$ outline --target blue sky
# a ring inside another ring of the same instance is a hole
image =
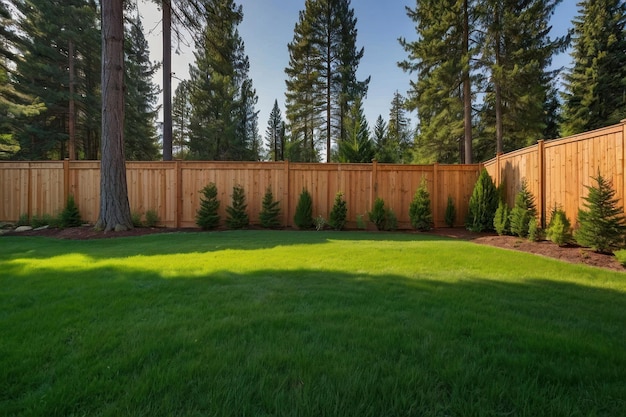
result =
[[[371,76],[368,96],[364,103],[365,113],[371,128],[379,114],[387,119],[394,92],[398,91],[405,96],[410,86],[411,75],[403,72],[396,62],[406,59],[407,55],[397,40],[400,36],[412,40],[416,38],[414,23],[406,16],[405,6],[415,7],[415,0],[352,0],[351,4],[355,11],[358,32],[357,47],[365,47],[365,53],[358,70],[359,80]],[[305,0],[234,0],[243,7],[244,21],[238,28],[245,44],[245,50],[250,59],[250,75],[258,94],[259,132],[263,137],[273,102],[277,99],[284,117],[285,68],[288,64],[287,44],[293,39],[293,31],[300,10],[304,9]],[[144,19],[144,29],[148,32],[152,61],[161,61],[160,13],[152,3],[140,3],[140,12]],[[564,0],[558,7],[553,18],[551,37],[564,35],[571,26],[571,21],[577,12],[576,0]],[[178,79],[188,78],[188,65],[193,62],[193,47],[180,44],[180,55],[173,55],[174,90]],[[570,58],[567,53],[554,58],[554,65],[558,67],[570,65]],[[155,81],[160,84],[163,75],[159,72]],[[413,125],[416,121],[415,115],[411,114]]]

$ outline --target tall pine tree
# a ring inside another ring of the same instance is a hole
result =
[[[266,138],[266,144],[268,148],[268,156],[270,161],[277,161],[284,160],[284,150],[285,128],[285,124],[282,118],[282,114],[276,99],[274,105],[270,114],[266,131],[265,140]]]
[[[125,154],[127,160],[144,160],[148,161],[155,160],[159,157],[159,149],[155,124],[157,113],[156,106],[159,90],[152,80],[158,66],[150,62],[148,45],[143,32],[143,27],[138,17],[127,23],[125,42],[125,110],[124,128]]]
[[[59,159],[68,155],[68,141],[74,125],[76,137],[93,137],[86,134],[96,123],[88,124],[89,119],[99,121],[99,105],[90,106],[92,96],[99,97],[97,87],[88,80],[101,77],[97,56],[100,52],[97,8],[94,2],[86,0],[57,1],[41,0],[31,0],[27,2],[15,2],[16,6],[22,16],[19,23],[20,30],[23,34],[23,41],[19,45],[23,58],[18,61],[16,67],[16,87],[20,94],[37,98],[44,104],[46,109],[37,116],[15,119],[20,131],[15,133],[20,143],[19,157],[29,159]],[[70,115],[70,100],[76,103],[74,124]],[[71,77],[69,69],[74,66],[74,76]],[[70,95],[71,88],[75,92]]]
[[[189,131],[191,111],[190,94],[190,84],[188,80],[183,80],[178,85],[175,91],[173,100],[172,113],[173,139],[173,153],[176,158],[182,159],[186,159],[188,153],[189,141]]]
[[[397,90],[392,100],[389,116],[387,144],[392,155],[392,162],[397,163],[408,163],[412,162],[412,158],[410,154],[412,143],[412,135],[410,127],[410,120],[406,115],[406,100]]]
[[[0,159],[11,159],[20,149],[19,143],[13,134],[19,129],[13,120],[26,116],[35,116],[45,109],[42,104],[38,104],[34,97],[19,93],[15,88],[15,78],[14,69],[18,58],[17,49],[20,39],[16,32],[16,23],[13,18],[9,5],[4,0],[0,0]]]
[[[548,132],[549,117],[554,117],[555,111],[550,111],[550,101],[554,99],[553,80],[556,74],[549,70],[554,54],[563,50],[566,45],[567,38],[550,39],[548,35],[551,29],[549,24],[555,8],[562,0],[490,0],[481,3],[478,10],[484,35],[481,39],[481,60],[488,74],[483,91],[487,91],[480,116],[479,129],[479,158],[484,159],[493,157],[496,153],[507,152],[527,146],[545,137]]]
[[[285,70],[288,77],[287,84],[287,117],[292,127],[292,138],[303,143],[305,158],[314,160],[317,148],[315,141],[316,134],[322,137],[326,150],[326,160],[330,161],[333,138],[341,141],[345,136],[344,121],[355,99],[366,95],[369,79],[358,81],[355,74],[365,49],[357,49],[356,45],[357,31],[356,27],[357,21],[349,0],[307,0],[294,30],[294,39],[288,46],[290,57],[289,65]]]
[[[563,135],[571,135],[617,123],[626,116],[626,3],[622,0],[583,0],[578,3],[579,13],[573,22],[573,55],[574,67],[565,75],[564,112]]]
[[[361,98],[357,98],[352,105],[349,115],[344,120],[345,138],[338,141],[337,154],[338,161],[344,163],[367,163],[371,162],[375,155],[375,149],[371,139],[368,124],[364,114]]]
[[[471,0],[418,0],[414,9],[407,8],[407,15],[415,22],[417,31],[417,40],[410,42],[405,39],[400,39],[401,44],[408,54],[408,59],[398,64],[403,70],[416,73],[417,81],[411,81],[411,89],[406,108],[417,111],[419,120],[416,141],[419,162],[472,162],[472,114],[471,63],[476,54],[476,47],[469,37],[475,30],[475,2]]]
[[[254,148],[258,141],[258,132],[255,131],[257,114],[254,109],[257,99],[256,93],[249,78],[249,61],[244,52],[244,44],[237,29],[243,18],[243,9],[231,0],[206,0],[204,6],[206,10],[204,35],[197,40],[194,64],[190,68],[190,73],[192,114],[190,121],[190,140],[189,145],[191,158],[207,160],[251,160],[258,159]]]

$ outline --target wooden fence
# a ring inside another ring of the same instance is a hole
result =
[[[497,184],[505,183],[507,202],[513,207],[515,196],[525,179],[536,201],[539,214],[544,225],[549,220],[550,212],[555,205],[564,209],[569,219],[575,224],[579,208],[583,207],[584,199],[588,194],[587,186],[594,185],[592,178],[599,174],[611,181],[620,205],[624,207],[625,186],[624,175],[625,138],[626,120],[617,125],[553,141],[539,141],[537,145],[499,156],[483,164]]]
[[[168,227],[195,227],[195,213],[200,205],[200,190],[211,181],[217,185],[222,219],[226,217],[225,208],[230,204],[233,185],[240,184],[245,190],[251,222],[257,224],[262,199],[267,187],[271,186],[275,199],[280,200],[283,226],[292,226],[295,209],[301,191],[305,188],[313,195],[314,215],[328,219],[336,192],[344,192],[348,208],[348,227],[356,227],[357,216],[366,214],[378,196],[396,213],[401,228],[409,228],[409,204],[422,179],[426,179],[431,198],[431,206],[436,228],[445,226],[444,217],[448,196],[452,197],[457,211],[456,226],[464,225],[468,209],[468,203],[480,169],[484,166],[497,184],[505,183],[507,202],[511,207],[523,180],[527,182],[534,197],[544,226],[554,205],[563,208],[573,224],[588,192],[586,187],[593,184],[591,177],[600,173],[611,181],[622,208],[626,194],[624,174],[626,125],[625,121],[617,125],[555,141],[541,141],[536,145],[497,157],[481,165],[437,165],[345,164],[313,164],[282,162],[251,163],[174,161],[170,162],[130,162],[126,163],[130,210],[143,214],[148,210],[156,210],[161,220],[161,224]],[[0,221],[16,221],[23,214],[34,215],[55,214],[61,211],[69,194],[74,196],[84,221],[96,222],[99,213],[100,161],[65,161],[42,162],[0,162]]]
[[[200,205],[201,189],[212,181],[218,186],[221,219],[226,219],[225,208],[230,205],[233,186],[238,184],[244,187],[251,223],[257,223],[265,190],[270,185],[276,200],[280,200],[283,226],[292,226],[295,210],[301,191],[305,188],[311,193],[314,205],[313,214],[328,219],[337,192],[344,192],[348,210],[348,227],[357,227],[357,216],[367,214],[377,196],[383,198],[386,206],[395,211],[401,228],[410,228],[409,205],[423,177],[427,180],[435,226],[445,227],[444,215],[449,195],[453,198],[457,212],[456,225],[464,225],[469,200],[481,165],[395,165],[374,163],[368,164],[313,164],[282,162],[249,163],[173,161],[169,162],[130,162],[126,163],[129,200],[132,211],[144,214],[148,210],[156,210],[161,220],[161,225],[169,227],[194,227],[196,212]],[[1,221],[15,221],[23,214],[34,215],[55,214],[61,211],[69,194],[73,195],[84,220],[91,223],[96,221],[99,213],[100,161],[65,161],[44,162],[0,162]]]

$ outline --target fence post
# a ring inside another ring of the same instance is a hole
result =
[[[496,155],[496,169],[495,178],[494,178],[496,186],[500,186],[502,180],[501,177],[501,158],[502,152],[497,152]]]
[[[28,191],[27,200],[27,213],[30,220],[32,217],[32,177],[33,173],[32,164],[31,162],[28,162],[28,174],[27,193]]]
[[[433,183],[431,204],[433,205],[431,210],[433,215],[433,223],[435,227],[438,227],[440,203],[438,193],[438,177],[439,173],[438,166],[438,162],[436,162],[432,165],[433,169]]]
[[[626,167],[625,163],[626,153],[626,119],[624,119],[619,122],[622,124],[622,135],[621,139],[622,143],[621,142],[622,148],[622,158],[621,171],[619,174],[622,176],[623,180],[622,200],[621,204],[623,209],[622,214],[626,214]]]
[[[375,200],[377,196],[377,160],[373,158],[372,162],[372,166],[370,182],[370,198],[369,207],[372,207]]]
[[[546,225],[545,188],[545,144],[544,140],[539,140],[537,144],[538,162],[538,170],[539,188],[537,205],[540,211],[540,224],[543,229]]]
[[[63,162],[64,185],[64,199],[62,204],[66,203],[69,196],[70,190],[70,184],[69,163],[69,158],[65,158]]]
[[[176,228],[180,228],[181,223],[181,219],[183,207],[183,195],[182,172],[181,161],[176,159],[175,166],[175,171],[176,191],[175,195],[176,201],[176,218],[175,220]]]
[[[285,206],[283,210],[283,227],[289,227],[290,209],[290,205],[291,207],[289,196],[290,195],[289,190],[290,164],[288,158],[283,161],[284,168],[283,171],[283,200]]]

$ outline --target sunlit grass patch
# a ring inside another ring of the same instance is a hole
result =
[[[81,242],[21,237],[0,239],[0,409],[7,415],[152,415],[278,416],[517,415],[618,415],[626,406],[623,395],[626,372],[626,282],[623,274],[427,235],[365,233],[244,231],[213,233],[186,233]]]

